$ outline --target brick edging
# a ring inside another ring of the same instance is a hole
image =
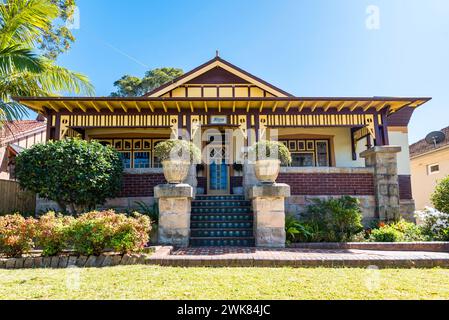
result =
[[[369,250],[392,251],[415,251],[438,252],[449,252],[449,242],[412,242],[404,243],[406,242],[391,243],[369,242],[354,242],[352,243],[298,243],[289,245],[290,248],[309,249],[348,249]]]

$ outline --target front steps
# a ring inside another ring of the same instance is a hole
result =
[[[253,232],[253,215],[250,201],[245,200],[243,196],[230,195],[226,196],[203,196],[198,196],[192,201],[191,222],[191,233],[190,244],[192,247],[225,246],[254,247],[255,243]]]

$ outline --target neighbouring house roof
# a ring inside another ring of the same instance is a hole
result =
[[[43,121],[33,120],[20,120],[18,121],[12,121],[4,123],[3,127],[1,127],[0,132],[0,141],[14,139],[15,137],[25,135],[26,133],[34,131],[38,129],[45,129],[47,124]]]
[[[7,147],[7,148],[11,155],[15,155],[14,156],[19,154],[26,149],[16,144],[9,144]]]
[[[412,158],[423,154],[426,153],[438,150],[449,145],[449,126],[440,130],[446,135],[446,139],[435,147],[435,145],[428,144],[425,139],[423,139],[415,143],[410,146],[410,155]]]

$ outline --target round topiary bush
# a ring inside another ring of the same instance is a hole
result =
[[[431,200],[435,208],[436,209],[441,212],[449,214],[449,176],[444,179],[440,181],[436,188],[434,193],[431,198]]]
[[[16,160],[16,175],[21,187],[37,194],[41,197],[57,202],[65,212],[68,207],[72,213],[93,208],[99,204],[104,204],[107,198],[114,198],[120,190],[123,166],[118,153],[110,147],[106,147],[95,141],[90,142],[78,139],[65,139],[58,141],[51,141],[45,144],[38,144],[20,154]]]
[[[272,160],[279,159],[282,165],[290,165],[292,162],[291,154],[287,147],[283,144],[279,142],[275,141],[260,141],[250,148],[250,157],[255,160]]]

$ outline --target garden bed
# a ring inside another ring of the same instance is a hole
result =
[[[346,243],[296,243],[288,245],[290,248],[309,249],[321,249],[325,250],[340,249],[369,250],[392,251],[413,251],[436,252],[449,252],[449,242],[350,242]]]

